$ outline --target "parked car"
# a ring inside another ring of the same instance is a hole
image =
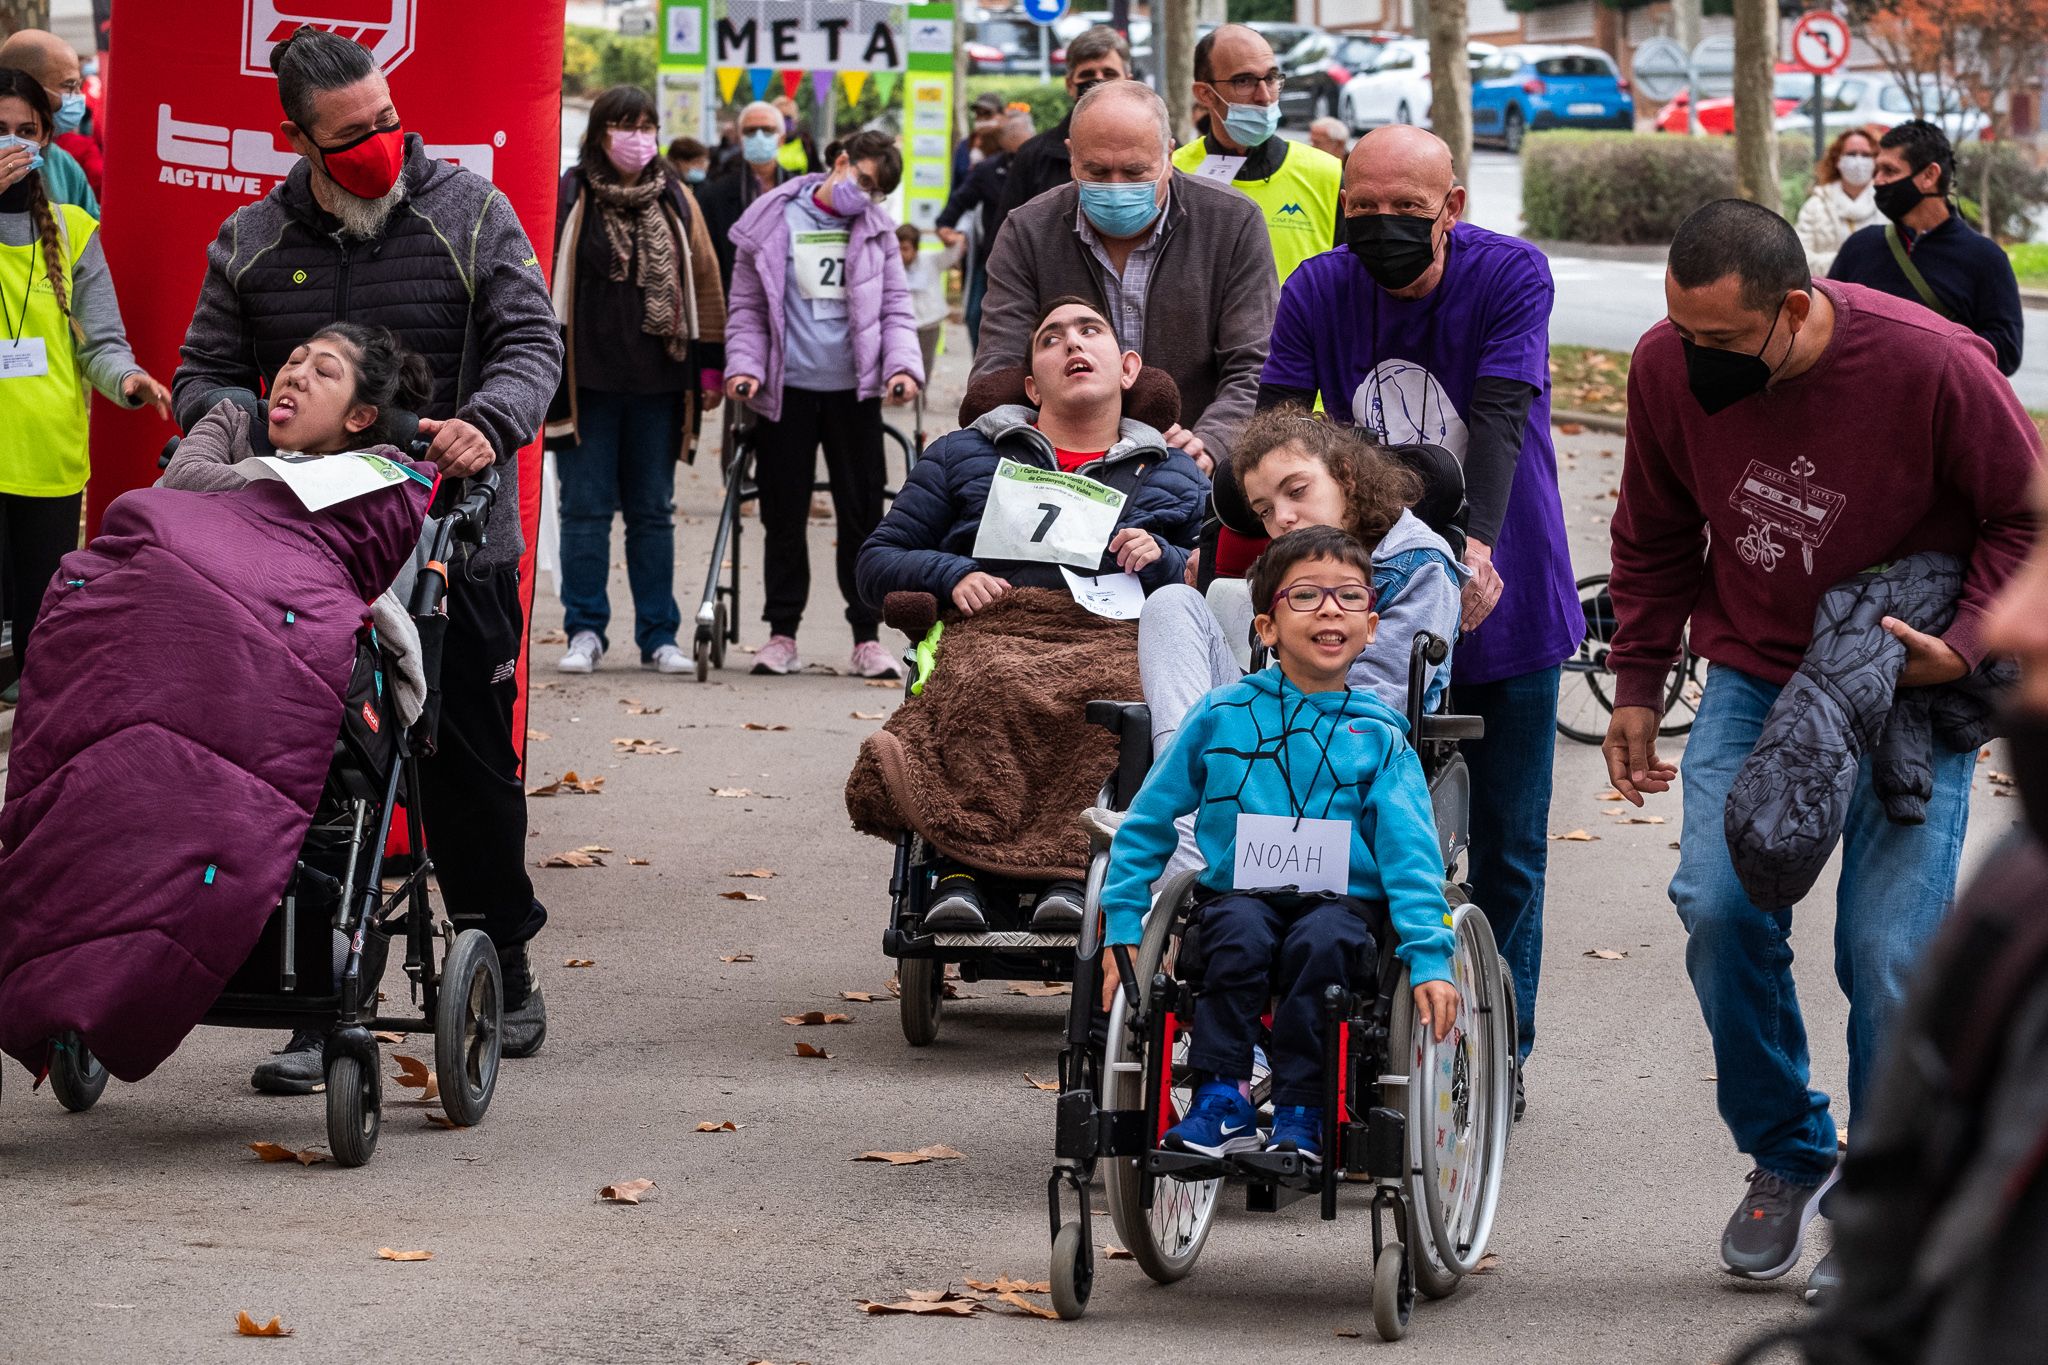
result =
[[[1037,26],[1027,21],[1011,18],[988,18],[963,25],[963,49],[968,59],[968,70],[970,75],[994,75],[1001,74],[1038,75],[1041,70]]]
[[[1386,33],[1333,33],[1317,31],[1300,40],[1295,47],[1279,58],[1285,79],[1280,97],[1283,123],[1306,124],[1317,118],[1336,115],[1340,91],[1356,72],[1371,67],[1383,45],[1403,35]]]
[[[1633,129],[1634,105],[1629,86],[1608,54],[1592,47],[1530,45],[1505,48],[1481,67],[1474,77],[1472,119],[1474,140],[1498,142],[1511,152],[1518,152],[1527,131],[1569,127]]]
[[[1428,43],[1421,39],[1405,38],[1382,43],[1370,68],[1355,72],[1340,92],[1338,114],[1355,134],[1373,126],[1394,123],[1430,126],[1433,91]],[[1498,54],[1498,49],[1486,43],[1470,43],[1467,50],[1469,64],[1475,69]]]
[[[1813,76],[1788,64],[1779,64],[1774,79],[1774,117],[1782,117],[1792,112],[1813,92]],[[1734,131],[1733,101],[1731,97],[1712,97],[1701,100],[1698,117],[1703,133],[1720,136],[1732,136]],[[1657,130],[1684,134],[1689,131],[1687,110],[1690,99],[1690,89],[1683,89],[1664,107],[1655,124]]]
[[[1887,72],[1851,72],[1825,78],[1822,89],[1824,130],[1829,138],[1850,127],[1874,125],[1888,128],[1916,117],[1908,89]],[[1981,109],[1964,106],[1956,90],[1941,90],[1929,81],[1920,87],[1921,107],[1955,142],[1988,135],[1989,121]],[[1814,98],[1810,87],[1796,109],[1778,118],[1775,127],[1782,133],[1811,132]]]

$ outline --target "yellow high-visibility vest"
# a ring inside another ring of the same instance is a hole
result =
[[[29,497],[66,497],[82,491],[88,478],[88,397],[69,318],[59,309],[39,239],[24,246],[0,246],[0,312],[6,322],[0,341],[10,341],[18,324],[21,339],[40,338],[47,355],[46,374],[0,379],[0,493]],[[51,211],[61,215],[64,295],[75,305],[75,267],[97,229],[97,221],[76,205],[52,204]]]
[[[1302,262],[1334,247],[1342,178],[1341,161],[1304,143],[1288,142],[1281,166],[1265,180],[1235,180],[1231,184],[1258,204],[1264,216],[1280,283],[1284,283]],[[1207,157],[1206,140],[1198,139],[1178,149],[1172,159],[1176,169],[1193,174]]]

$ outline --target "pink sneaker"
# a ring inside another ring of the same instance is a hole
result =
[[[788,675],[800,671],[802,667],[795,638],[783,635],[771,635],[770,640],[757,652],[752,674]]]
[[[901,675],[897,660],[877,641],[865,641],[857,644],[852,652],[850,670],[854,676],[871,679],[900,679]]]

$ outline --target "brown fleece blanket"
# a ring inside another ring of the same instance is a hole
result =
[[[1093,803],[1116,762],[1116,742],[1109,733],[1084,721],[1084,705],[1091,699],[1141,700],[1136,624],[1093,616],[1061,591],[1019,588],[974,617],[948,620],[933,673],[921,696],[907,698],[882,729],[864,743],[846,788],[846,806],[856,830],[888,840],[914,829],[942,853],[975,869],[1032,880],[1084,877],[1089,855],[1089,840],[1074,818]]]

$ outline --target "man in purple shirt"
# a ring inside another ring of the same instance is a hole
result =
[[[1530,244],[1458,221],[1466,200],[1444,142],[1424,130],[1394,125],[1362,138],[1347,161],[1342,200],[1345,246],[1303,262],[1283,288],[1257,406],[1321,400],[1330,418],[1366,427],[1384,444],[1427,443],[1445,447],[1462,465],[1467,488],[1468,568],[1461,637],[1453,655],[1452,708],[1485,718],[1485,738],[1464,744],[1475,787],[1470,871],[1474,897],[1493,925],[1516,985],[1522,1056],[1533,1046],[1556,705],[1562,662],[1576,651],[1586,630],[1567,550],[1550,428],[1547,326],[1554,293],[1545,257]],[[1218,497],[1236,496],[1235,480],[1217,479]]]

